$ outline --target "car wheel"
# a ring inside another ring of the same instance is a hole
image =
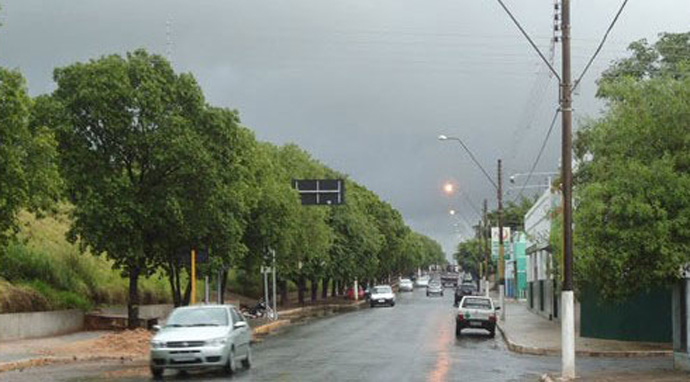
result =
[[[164,372],[164,368],[152,367],[150,368],[151,372],[151,373],[154,379],[161,379]]]
[[[250,369],[252,364],[252,355],[251,348],[248,344],[247,351],[247,355],[245,359],[243,361],[242,359],[242,364],[243,368],[248,369]]]
[[[490,329],[489,332],[489,336],[490,338],[494,338],[495,336],[495,327],[494,329]]]
[[[392,307],[396,306],[395,305],[395,302],[393,302],[389,305]]]
[[[373,308],[375,305],[372,301],[370,304],[370,308]]]
[[[234,347],[233,347],[228,355],[228,359],[225,366],[225,372],[228,374],[234,374],[236,370],[235,357],[235,352]]]
[[[460,337],[461,335],[461,330],[462,330],[460,326],[456,325],[456,329],[455,331],[456,337]]]

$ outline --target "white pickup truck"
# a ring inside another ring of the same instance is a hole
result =
[[[458,309],[456,320],[456,336],[460,336],[463,329],[484,329],[488,331],[491,337],[495,337],[496,322],[497,318],[496,311],[501,308],[495,307],[491,298],[480,296],[464,296],[460,302]]]

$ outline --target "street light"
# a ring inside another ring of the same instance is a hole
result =
[[[450,137],[442,134],[438,136],[438,140],[442,141],[446,141],[453,140],[459,142],[463,148],[468,154],[472,160],[483,173],[492,185],[498,190],[498,186],[488,173],[478,161],[474,155],[460,138],[454,137]]]
[[[445,183],[443,187],[445,193],[450,194],[452,194],[454,190],[454,187],[452,183]]]
[[[478,167],[493,186],[497,192],[498,212],[499,240],[499,296],[501,309],[501,320],[505,322],[505,293],[504,264],[503,227],[503,210],[502,169],[502,160],[498,158],[498,171],[497,182],[492,179],[492,178],[479,162],[471,151],[460,138],[447,136],[442,134],[437,137],[441,141],[456,140],[468,154],[477,167]],[[487,287],[488,285],[488,276],[487,278]]]
[[[511,183],[515,184],[516,178],[523,176],[541,176],[545,175],[549,176],[549,180],[549,184],[551,183],[550,178],[552,176],[560,175],[556,172],[540,172],[538,173],[518,173],[511,175],[509,179]]]

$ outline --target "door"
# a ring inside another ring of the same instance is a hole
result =
[[[233,332],[236,332],[234,339],[235,346],[237,350],[236,355],[242,355],[243,359],[248,354],[249,350],[249,346],[251,338],[251,332],[248,324],[243,315],[234,308],[232,308],[231,313],[233,320],[233,324],[239,322],[244,322],[246,326],[239,328],[233,328]]]

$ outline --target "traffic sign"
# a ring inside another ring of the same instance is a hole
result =
[[[304,179],[302,180],[293,180],[293,187],[299,192],[302,205],[340,205],[345,203],[345,181],[342,179]]]

